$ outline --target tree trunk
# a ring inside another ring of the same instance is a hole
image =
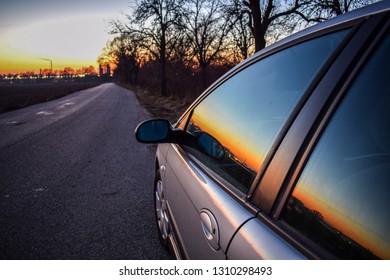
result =
[[[253,29],[252,27],[255,43],[255,50],[256,52],[264,48],[265,48],[266,42],[265,38],[266,28],[263,21],[261,13],[260,5],[260,1],[258,0],[249,0],[249,2],[246,2],[246,6],[250,9],[253,23]]]
[[[206,63],[201,63],[200,65],[201,69],[202,89],[203,92],[207,87],[208,85],[207,67],[207,64]]]
[[[166,69],[166,61],[164,57],[161,61],[161,78],[160,91],[160,95],[163,96],[167,96],[167,86]]]
[[[160,94],[162,96],[167,96],[167,86],[166,67],[166,45],[165,28],[163,24],[161,24],[162,26],[162,32],[161,39],[160,44],[161,42],[160,51],[161,71],[161,75]]]
[[[262,39],[262,32],[260,32],[262,28],[262,23],[260,7],[260,1],[258,0],[250,0],[250,8],[252,13],[253,21],[254,34],[255,44],[255,50],[256,52],[260,50],[265,47],[265,41],[263,37]]]

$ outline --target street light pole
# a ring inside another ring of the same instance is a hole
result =
[[[39,58],[46,61],[49,61],[50,63],[50,68],[51,66],[50,70],[51,69],[50,73],[51,75],[53,71],[52,60],[47,58]]]

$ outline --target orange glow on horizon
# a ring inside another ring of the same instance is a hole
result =
[[[51,68],[50,62],[41,58],[46,58],[52,61],[53,70],[57,70],[61,71],[67,67],[77,70],[91,65],[98,69],[97,59],[106,43],[112,36],[107,34],[105,30],[105,25],[101,15],[61,18],[49,21],[43,21],[29,25],[11,26],[6,28],[0,29],[0,35],[2,39],[0,43],[0,75],[15,74],[30,72],[37,74],[42,70]]]
[[[50,70],[50,63],[39,59],[29,59],[23,58],[11,57],[2,63],[0,70],[0,75],[16,74],[20,74],[30,72],[37,74],[41,71]],[[76,71],[85,67],[93,66],[97,73],[98,66],[95,62],[91,64],[91,61],[85,60],[86,61],[78,60],[53,60],[53,73],[57,72],[62,71],[66,68],[71,68]]]
[[[260,168],[261,164],[264,160],[264,155],[259,154],[259,151],[253,147],[249,146],[240,146],[240,143],[247,145],[249,143],[244,139],[240,139],[245,136],[235,133],[227,133],[226,127],[218,127],[218,122],[212,122],[204,121],[194,116],[195,121],[195,125],[203,130],[203,131],[208,132],[212,131],[212,135],[242,163],[252,170],[256,172]],[[259,142],[257,146],[262,146]]]
[[[320,200],[317,198],[324,197],[314,193],[310,193],[305,190],[312,190],[312,188],[304,187],[301,185],[297,185],[293,194],[300,201],[310,210],[318,211],[324,218],[324,219],[328,224],[337,229],[345,235],[357,242],[367,249],[372,250],[374,254],[383,259],[390,259],[390,244],[384,240],[379,245],[377,241],[381,237],[371,230],[361,225],[358,227],[358,221],[353,220],[340,211],[334,211],[334,208],[329,208],[329,205],[333,205],[325,200]]]

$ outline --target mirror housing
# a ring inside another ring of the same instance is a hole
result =
[[[135,130],[135,136],[137,141],[143,143],[178,143],[179,139],[183,132],[179,129],[173,129],[171,124],[168,120],[162,119],[154,119],[148,120],[143,122],[139,124]]]

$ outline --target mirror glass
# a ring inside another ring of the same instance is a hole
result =
[[[163,142],[167,140],[169,133],[170,129],[170,125],[169,121],[165,120],[150,120],[142,123],[136,128],[136,137],[138,141],[146,143],[154,143]]]

